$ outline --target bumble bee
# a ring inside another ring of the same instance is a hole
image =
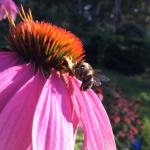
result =
[[[72,69],[74,76],[75,74],[75,77],[81,81],[82,81],[82,83],[80,89],[84,91],[88,90],[88,89],[92,88],[92,87],[94,83],[94,71],[92,67],[86,62],[82,61],[80,62],[79,62],[73,66],[73,71]]]
[[[74,76],[82,82],[80,89],[84,91],[85,91],[91,88],[97,93],[101,93],[102,89],[102,85],[106,85],[107,86],[109,84],[110,80],[108,77],[103,74],[98,70],[94,70],[91,65],[84,61],[81,61],[74,64],[73,63],[68,57],[64,57],[65,63],[67,67],[67,71],[68,71],[70,75]]]
[[[67,57],[65,57],[65,61],[66,61],[69,73],[74,76],[82,82],[80,89],[84,91],[88,90],[88,89],[92,88],[92,85],[93,87],[95,81],[94,78],[94,71],[90,64],[86,63],[88,62],[81,61],[74,64],[72,63],[71,59],[70,59]]]

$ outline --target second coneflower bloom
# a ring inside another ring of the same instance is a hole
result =
[[[11,48],[0,52],[0,149],[5,150],[73,150],[74,148],[76,133],[79,124],[82,129],[84,136],[83,150],[85,150],[87,146],[89,150],[116,150],[114,138],[109,120],[104,108],[95,93],[91,90],[84,91],[80,90],[81,82],[69,72],[68,65],[66,61],[66,57],[74,64],[83,60],[84,56],[84,51],[82,47],[82,44],[76,36],[69,32],[52,24],[38,21],[33,21],[31,13],[25,14],[22,8],[22,13],[19,14],[22,20],[17,26],[9,16],[10,28],[10,34],[7,39]]]
[[[6,11],[7,11],[10,16],[14,19],[16,18],[16,15],[18,11],[18,7],[16,5],[13,0],[0,0],[0,21],[6,18],[7,18]]]

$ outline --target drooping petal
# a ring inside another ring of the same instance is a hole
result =
[[[17,12],[18,12],[18,9],[16,5],[13,0],[0,0],[0,22],[3,18],[4,19],[7,17],[6,14],[5,8],[10,16],[11,14],[11,16],[13,19],[14,20],[15,20]]]
[[[73,104],[76,112],[79,118],[80,123],[83,130],[85,139],[83,149],[87,148],[86,147],[86,143],[87,141],[88,149],[91,150],[116,150],[116,147],[112,130],[109,120],[104,108],[99,99],[92,90],[89,90],[85,92],[80,91],[80,83],[75,79],[70,77],[72,90],[71,94]]]
[[[13,66],[19,64],[20,60],[17,56],[17,54],[13,52],[0,52],[0,72],[6,69],[8,69],[8,68]]]
[[[33,150],[73,150],[74,148],[74,141],[73,128],[71,112],[71,106],[67,90],[65,85],[63,81],[53,72],[52,74],[47,81],[44,87],[40,97],[38,103],[34,117],[33,128],[33,133],[32,131],[33,139]]]
[[[15,94],[9,101],[5,107],[3,109],[0,114],[0,149],[3,150],[31,150],[32,145],[32,126],[34,113],[41,90],[44,84],[44,80],[45,80],[41,74],[37,72],[37,74],[28,80]],[[20,74],[19,72],[18,77]]]

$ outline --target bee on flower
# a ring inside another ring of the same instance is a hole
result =
[[[65,58],[70,58],[73,65],[83,61],[85,54],[80,40],[72,33],[50,23],[41,22],[33,20],[31,10],[26,14],[22,6],[19,15],[21,19],[19,24],[15,24],[13,19],[9,14],[8,17],[10,28],[9,36],[8,36],[7,40],[11,49],[4,50],[0,52],[0,122],[0,149],[5,150],[73,150],[76,137],[76,132],[79,125],[82,128],[84,136],[83,150],[85,150],[87,146],[89,150],[116,150],[116,147],[112,130],[109,120],[104,108],[99,99],[93,91],[89,87],[84,90],[80,90],[83,81],[79,81],[74,75],[71,75]]]

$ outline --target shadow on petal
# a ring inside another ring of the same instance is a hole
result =
[[[0,87],[0,112],[2,111],[5,106],[10,100],[12,96],[16,94],[16,93],[30,78],[34,75],[33,68],[34,68],[33,65],[29,64],[23,64],[25,65],[20,65],[12,67],[9,68],[2,72],[0,72],[0,84],[1,82]]]
[[[1,59],[0,64],[0,72],[5,70],[8,69],[8,68],[19,64],[20,62],[19,58],[18,58],[16,53],[14,52],[0,52],[0,61]]]

